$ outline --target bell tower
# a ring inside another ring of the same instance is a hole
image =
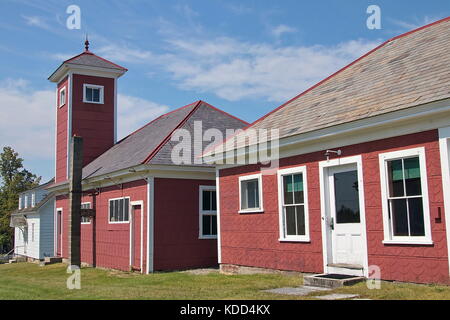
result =
[[[114,145],[117,138],[117,79],[126,73],[127,69],[96,55],[89,50],[89,42],[86,37],[85,46],[85,51],[78,55],[63,62],[48,79],[56,84],[56,127],[55,132],[56,136],[55,143],[55,183],[65,182],[68,178],[69,147],[70,139],[74,134],[83,138],[84,150],[83,167],[89,163]]]

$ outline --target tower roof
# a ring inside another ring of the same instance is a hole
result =
[[[119,76],[123,75],[128,70],[125,68],[108,60],[96,55],[89,50],[88,43],[86,39],[86,50],[80,54],[77,55],[69,59],[64,61],[52,74],[48,79],[53,82],[58,82],[70,69],[74,69],[102,71],[108,73]]]

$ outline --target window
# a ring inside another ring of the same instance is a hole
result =
[[[278,171],[278,186],[279,204],[280,226],[280,240],[293,241],[309,241],[308,207],[307,203],[306,172],[306,167],[302,166],[302,167],[283,169]]]
[[[103,98],[104,92],[104,87],[102,86],[96,85],[84,84],[83,98],[83,102],[88,103],[89,103],[103,104],[104,96]]]
[[[382,154],[380,156],[380,168],[381,176],[383,209],[385,240],[386,243],[393,242],[407,243],[416,242],[427,244],[431,243],[431,237],[427,185],[427,180],[424,148],[418,148]]]
[[[24,208],[28,208],[28,195],[25,195],[24,198]]]
[[[82,215],[81,219],[81,223],[84,224],[89,224],[91,222],[91,218],[89,217],[83,217]],[[81,203],[81,209],[91,209],[91,203],[87,202],[85,203]]]
[[[61,89],[60,88],[59,95],[59,107],[61,107],[65,105],[66,103],[66,89],[65,87]]]
[[[200,238],[203,239],[213,238],[217,238],[217,215],[216,192],[216,188],[213,186],[200,186],[199,202],[200,210]]]
[[[35,202],[35,193],[32,193],[31,196],[31,207],[34,207],[36,203]]]
[[[263,212],[262,185],[262,181],[261,174],[254,175],[244,176],[239,178],[240,206],[240,213],[259,212]]]
[[[109,200],[109,222],[112,223],[125,223],[129,222],[130,198],[120,198],[118,199],[113,199]]]
[[[22,206],[22,196],[19,196],[19,203],[18,208],[20,211],[23,207]]]

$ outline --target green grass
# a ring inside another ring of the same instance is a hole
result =
[[[83,268],[81,274],[81,290],[68,290],[66,286],[67,274],[65,265],[57,264],[43,267],[30,263],[0,264],[0,299],[171,299],[310,299],[318,295],[328,294],[330,291],[313,294],[305,297],[269,294],[261,290],[284,287],[295,287],[302,284],[301,276],[278,274],[237,275],[224,275],[214,272],[207,274],[194,274],[183,272],[171,272],[146,275],[89,268]],[[349,287],[334,290],[331,292],[359,294],[361,298],[380,299],[450,299],[450,288],[445,286],[402,284],[383,282],[380,290],[369,290],[364,283]]]

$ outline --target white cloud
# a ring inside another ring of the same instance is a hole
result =
[[[158,116],[165,113],[169,110],[168,106],[163,105],[140,98],[121,94],[118,94],[118,138],[120,139],[134,131]]]
[[[297,32],[297,29],[288,26],[283,24],[281,24],[272,29],[271,32],[272,35],[278,38],[284,34],[289,33],[293,33]]]
[[[23,15],[21,16],[25,21],[25,22],[27,25],[37,27],[48,30],[50,27],[43,17],[35,16],[27,16]]]
[[[423,26],[439,20],[443,18],[440,16],[430,16],[426,15],[427,16],[425,16],[421,18],[414,17],[416,18],[412,19],[414,21],[406,21],[395,19],[390,19],[394,24],[400,27],[405,31],[407,31],[419,28]]]
[[[210,40],[173,38],[167,41],[168,46],[166,52],[158,54],[145,50],[114,46],[103,47],[99,50],[115,61],[143,64],[152,72],[158,71],[169,73],[178,87],[187,90],[212,93],[226,100],[233,101],[244,99],[265,99],[271,101],[281,102],[292,97],[333,73],[378,45],[380,41],[352,40],[332,46],[282,46],[264,43],[252,43],[239,41],[232,38],[222,37]]]
[[[34,90],[28,86],[28,82],[22,79],[8,79],[0,82],[0,148],[11,146],[23,157],[29,162],[42,161],[53,161],[54,156],[55,122],[55,90]],[[141,98],[119,94],[118,99],[118,138],[123,137],[159,115],[168,111],[168,107]]]
[[[33,90],[28,87],[28,83],[22,79],[9,79],[0,83],[0,147],[9,146],[13,147],[20,155],[27,158],[32,157],[40,159],[52,159],[54,151],[54,116],[55,92],[50,90]]]

